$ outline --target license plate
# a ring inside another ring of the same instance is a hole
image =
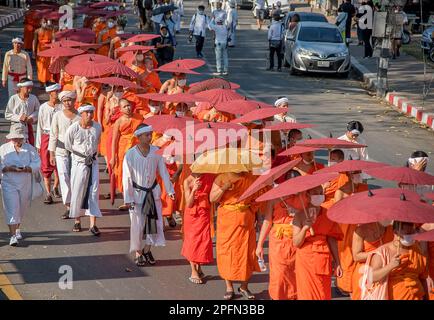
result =
[[[318,61],[318,67],[330,67],[330,62],[328,61]]]

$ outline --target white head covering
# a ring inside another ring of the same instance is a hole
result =
[[[61,85],[57,83],[54,84],[49,86],[45,88],[45,91],[48,92],[57,91],[61,89]]]
[[[355,129],[351,130],[351,133],[355,135],[360,135],[361,134],[359,130]]]
[[[145,126],[147,127],[142,127],[139,129],[138,129],[134,132],[134,136],[138,137],[143,134],[148,132],[152,132],[153,130],[152,126]]]
[[[58,97],[61,102],[64,98],[66,98],[75,99],[76,97],[76,92],[74,91],[63,91],[59,93]]]
[[[86,111],[93,112],[95,111],[95,109],[93,105],[83,105],[78,108],[78,113],[80,114]]]
[[[284,103],[289,104],[289,99],[285,97],[283,97],[281,98],[276,100],[274,104],[275,106],[276,107],[277,107],[282,104]]]
[[[22,87],[26,87],[33,86],[33,82],[30,80],[22,83],[18,83],[17,86],[17,87],[21,88]]]
[[[12,43],[19,43],[24,44],[23,40],[21,39],[23,38],[17,37],[12,39]]]
[[[24,139],[25,137],[24,133],[22,128],[16,127],[11,127],[10,132],[6,137],[7,140],[16,139]]]

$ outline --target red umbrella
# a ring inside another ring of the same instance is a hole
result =
[[[96,8],[98,9],[107,7],[112,6],[120,7],[120,3],[114,2],[104,1],[106,2],[100,2],[91,4],[90,7],[92,8]]]
[[[406,167],[402,167],[388,166],[389,167],[371,169],[366,171],[367,174],[376,178],[392,181],[399,183],[418,185],[434,185],[434,176],[429,174]]]
[[[233,114],[239,114],[243,115],[249,112],[257,109],[266,108],[273,108],[273,106],[258,101],[242,99],[233,100],[220,103],[214,106],[217,111]]]
[[[44,15],[43,17],[48,20],[59,20],[64,14],[65,13],[60,13],[56,11],[54,11]]]
[[[254,121],[268,118],[273,116],[277,114],[285,113],[290,109],[286,108],[265,108],[263,109],[257,109],[247,113],[240,117],[231,121],[231,122],[238,123],[248,123]]]
[[[428,193],[424,194],[424,197],[430,200],[434,200],[434,192],[432,193]]]
[[[167,96],[167,94],[161,93],[147,93],[145,94],[137,94],[136,96],[140,98],[155,101],[164,102]]]
[[[113,61],[115,62],[109,62],[101,64],[102,65],[104,64],[106,68],[105,73],[108,73],[118,75],[128,76],[132,78],[137,78],[140,76],[130,68],[126,66],[119,62]]]
[[[281,123],[269,125],[265,126],[262,130],[269,130],[274,131],[285,130],[302,129],[314,127],[316,125],[311,124],[307,124],[292,122],[281,122]]]
[[[383,168],[387,166],[388,166],[388,164],[376,162],[360,160],[346,160],[329,167],[327,167],[317,171],[313,173],[318,174],[334,172],[346,172],[365,171],[374,168]]]
[[[102,44],[93,43],[89,43],[78,41],[72,40],[65,38],[63,38],[58,41],[49,44],[48,47],[54,48],[55,47],[71,47],[69,48],[75,47],[83,50],[87,50],[92,48],[95,49],[99,48]]]
[[[128,10],[111,10],[113,11],[108,11],[105,16],[106,20],[107,19],[127,14],[130,11]]]
[[[189,69],[179,68],[180,67],[168,66],[164,65],[155,70],[156,71],[173,73],[190,74],[198,75],[201,74],[197,72]]]
[[[85,28],[76,28],[72,29],[67,29],[62,31],[56,32],[55,37],[56,40],[59,40],[63,38],[68,38],[66,39],[72,40],[79,41],[87,43],[94,42],[96,37],[96,34],[91,29]]]
[[[82,55],[76,56],[70,59],[69,61],[74,64],[81,64],[84,62],[89,62],[92,64],[96,64],[109,62],[113,62],[114,60],[106,56],[98,54],[84,54]]]
[[[296,144],[298,146],[303,146],[314,147],[324,149],[335,149],[356,148],[363,148],[368,146],[356,143],[349,142],[335,138],[320,138],[318,139],[313,139],[305,140]]]
[[[184,116],[179,118],[177,115],[169,115],[163,114],[165,115],[155,115],[151,117],[144,120],[145,123],[152,126],[153,130],[157,132],[162,133],[172,129],[177,130],[181,130],[183,129],[188,125],[201,123],[196,119],[189,117]]]
[[[116,52],[121,52],[136,51],[140,51],[145,52],[155,49],[153,48],[155,47],[151,46],[133,45],[131,46],[121,47],[117,49],[116,48]]]
[[[288,162],[271,169],[268,173],[260,175],[254,182],[243,194],[237,201],[241,201],[247,198],[253,194],[257,191],[267,186],[272,184],[274,181],[287,172],[297,165],[298,165],[301,159],[295,159],[295,160]]]
[[[116,77],[102,77],[104,78],[90,79],[90,81],[99,83],[108,84],[113,86],[117,86],[130,88],[137,89],[141,89],[142,87],[131,81],[122,78]]]
[[[370,190],[365,192],[357,193],[336,203],[329,209],[327,214],[330,219],[339,223],[350,224],[364,224],[387,220],[391,220],[414,223],[423,223],[434,222],[434,207],[423,202],[418,194],[413,191],[394,188],[383,188],[385,189]]]
[[[431,231],[428,231],[414,235],[413,238],[414,239],[418,241],[434,241],[434,230],[429,230]]]
[[[178,94],[174,94],[166,95],[163,101],[168,102],[180,102],[189,103],[206,101],[205,99],[196,97],[197,96],[187,93],[176,93]]]
[[[176,68],[185,69],[193,69],[198,68],[204,65],[205,65],[205,61],[200,59],[179,59],[165,64],[164,63],[164,67]]]
[[[83,53],[84,53],[84,51],[80,49],[65,47],[59,46],[58,46],[42,51],[38,52],[37,56],[46,57],[66,57],[79,55]]]
[[[49,70],[52,74],[56,74],[60,73],[62,69],[64,69],[65,66],[67,62],[67,59],[63,57],[59,58],[57,58],[51,62],[50,67],[49,65]]]
[[[154,34],[137,34],[139,35],[135,35],[125,40],[124,42],[128,43],[131,42],[146,42],[160,37],[160,35]]]
[[[278,156],[285,156],[296,155],[309,152],[314,152],[318,150],[320,150],[320,148],[307,147],[301,146],[294,146],[278,154]]]
[[[321,185],[322,184],[330,181],[339,175],[336,173],[327,173],[323,174],[300,176],[296,177],[286,181],[280,184],[276,187],[257,198],[256,201],[260,202],[277,199],[291,195],[297,194],[301,192],[306,191]]]
[[[244,99],[244,97],[230,89],[210,89],[212,90],[208,90],[200,92],[195,94],[198,98],[202,98],[205,99],[210,102],[210,104],[215,106],[216,105],[227,101]]]
[[[90,78],[97,77],[111,73],[107,71],[107,63],[97,63],[91,59],[77,60],[80,62],[74,62],[72,58],[66,66],[65,65],[65,70],[68,74],[72,75],[76,75],[83,76]]]
[[[233,83],[221,78],[211,78],[213,79],[209,79],[202,81],[190,84],[189,94],[190,93],[196,93],[207,90],[216,89],[228,89],[235,90],[240,88],[240,85]]]

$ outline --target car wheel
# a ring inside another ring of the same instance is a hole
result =
[[[434,48],[431,48],[430,52],[429,53],[429,58],[433,63],[434,61]]]

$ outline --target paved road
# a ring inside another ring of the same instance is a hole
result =
[[[224,292],[224,285],[218,274],[215,264],[202,268],[209,277],[206,285],[197,286],[188,282],[189,266],[186,260],[180,255],[181,241],[178,230],[168,229],[166,233],[167,247],[152,250],[158,262],[154,267],[137,268],[132,262],[132,258],[129,254],[129,217],[115,209],[120,203],[119,199],[113,208],[108,201],[101,199],[100,204],[105,217],[98,222],[103,235],[97,239],[85,231],[79,234],[71,232],[73,221],[64,221],[59,219],[63,209],[59,203],[48,206],[35,202],[25,218],[22,229],[26,239],[16,248],[9,247],[7,225],[0,223],[0,266],[24,299],[221,299]],[[317,123],[318,127],[307,132],[313,136],[328,136],[331,131],[335,137],[343,133],[347,122],[354,119],[362,121],[366,128],[365,136],[368,142],[370,155],[376,160],[402,165],[411,152],[417,149],[433,152],[433,133],[423,129],[370,97],[360,86],[359,82],[353,79],[343,80],[332,77],[312,76],[290,77],[286,72],[274,73],[265,71],[266,33],[251,29],[248,25],[248,12],[242,12],[245,28],[238,33],[238,46],[230,50],[230,80],[242,84],[241,94],[270,103],[278,96],[287,94],[291,100],[291,110],[299,121]],[[268,299],[267,287],[268,275],[257,273],[252,278],[251,289],[259,299]],[[192,82],[209,77],[215,66],[212,44],[207,40],[205,56],[209,65],[201,69],[202,75],[189,78]],[[59,277],[59,267],[69,265],[73,270],[73,290],[61,290],[58,285]],[[187,44],[185,28],[178,37],[179,45],[177,56],[185,58],[194,56],[194,44]],[[19,21],[0,33],[0,46],[9,46],[10,36],[22,33],[22,25]],[[186,3],[186,14],[190,17],[198,1]],[[2,142],[8,127],[3,118],[0,122],[0,132]],[[101,193],[108,193],[108,179],[102,174]],[[3,111],[6,103],[6,90],[0,89],[0,100]],[[431,162],[429,169],[434,173],[434,167]],[[82,227],[87,227],[88,223],[85,219]],[[137,20],[132,18],[130,23]]]

